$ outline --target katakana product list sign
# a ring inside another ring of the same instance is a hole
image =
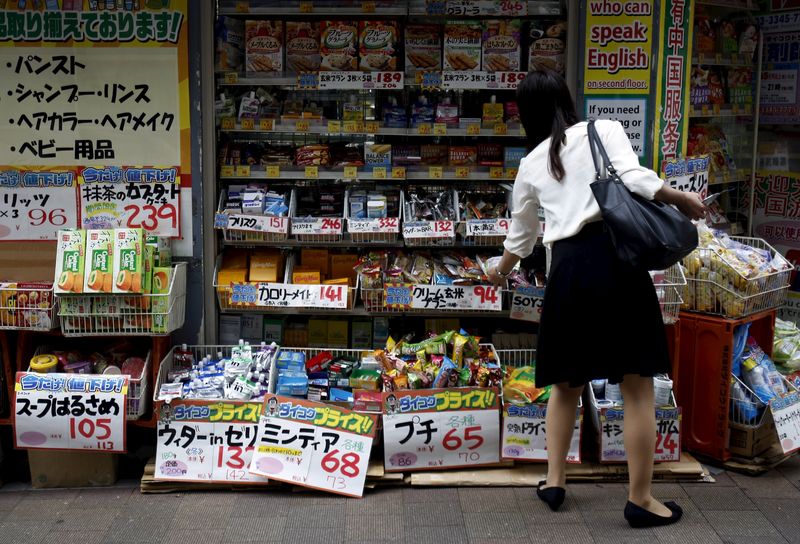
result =
[[[111,452],[124,452],[126,448],[126,399],[128,388],[129,376],[122,376],[18,372],[16,376],[14,410],[15,447],[30,449],[73,450],[89,450]]]
[[[362,414],[325,404],[287,397],[268,395],[264,402],[264,407],[259,423],[255,449],[249,469],[254,474],[275,480],[352,497],[362,497],[372,445],[377,426],[376,416]]]
[[[161,404],[159,411],[155,480],[257,484],[266,483],[267,479],[250,473],[249,468],[258,430],[258,422],[262,407],[261,403],[240,402],[174,401],[169,404]]]
[[[770,408],[775,424],[778,435],[780,445],[784,454],[788,454],[800,449],[800,393],[795,391],[770,401]]]
[[[484,465],[496,463],[500,461],[500,416],[499,391],[491,388],[454,388],[411,391],[386,392],[382,394],[385,468],[389,472],[398,472]]]
[[[584,75],[585,114],[588,119],[612,119],[620,122],[625,130],[637,155],[641,158],[646,157],[648,142],[648,97],[650,86],[653,20],[653,2],[649,0],[587,0],[586,5]]]
[[[502,458],[506,460],[547,461],[546,428],[546,419],[547,404],[516,405],[509,403],[504,403],[502,438]],[[574,431],[567,456],[567,463],[581,463],[581,426],[583,418],[582,408],[577,408]]]
[[[604,408],[599,410],[600,430],[600,461],[612,463],[623,462],[627,460],[624,443],[624,412],[622,408]],[[654,460],[658,462],[680,461],[681,449],[680,428],[681,410],[678,406],[674,408],[656,408],[656,423],[657,433]]]
[[[655,147],[653,155],[653,167],[658,173],[663,171],[662,162],[673,160],[685,155],[688,135],[689,109],[689,76],[691,68],[691,53],[693,21],[690,0],[661,0],[660,49],[657,76],[655,130]]]
[[[0,10],[0,106],[9,114],[0,116],[0,203],[9,198],[27,196],[32,192],[52,197],[46,205],[21,210],[17,218],[0,215],[0,240],[26,240],[53,239],[60,228],[142,228],[157,235],[179,237],[182,202],[191,188],[187,51],[187,0],[174,0],[167,9],[141,7],[131,2],[115,10],[91,1],[70,3],[78,9],[58,9],[58,3],[39,3],[47,6]]]
[[[709,176],[710,160],[708,156],[696,157],[697,158],[666,160],[663,164],[663,174],[666,181],[675,189],[686,192],[695,192],[700,194],[703,198],[707,197],[709,185]]]
[[[798,73],[800,73],[800,10],[792,12],[759,16],[757,20],[763,33],[763,70],[761,76],[760,122],[768,124],[785,124],[796,125],[800,119],[800,85],[798,81]]]

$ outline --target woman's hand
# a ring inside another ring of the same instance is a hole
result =
[[[696,220],[703,219],[708,212],[708,208],[703,202],[701,197],[698,193],[690,192],[683,192],[676,203],[676,205],[682,213],[691,219]]]
[[[498,273],[498,268],[495,266],[490,269],[488,276],[489,279],[492,284],[499,287],[506,287],[507,279],[502,276]]]

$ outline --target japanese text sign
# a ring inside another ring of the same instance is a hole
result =
[[[485,285],[467,286],[410,284],[387,284],[384,289],[384,297],[385,305],[389,307],[428,310],[469,310],[502,311],[502,295],[497,287]]]
[[[272,307],[286,307],[346,309],[349,303],[349,288],[345,285],[316,285],[294,284],[260,283],[253,283],[249,284],[233,284],[230,302],[235,305],[250,305]]]
[[[500,427],[499,392],[491,388],[455,388],[418,391],[405,391],[387,392],[382,394],[385,465],[387,471],[396,472],[491,464],[499,461]]]
[[[16,376],[14,411],[15,444],[17,448],[68,450],[91,450],[109,452],[124,452],[126,448],[126,400],[129,376],[125,376],[18,372]]]
[[[547,461],[546,430],[545,420],[547,409],[547,404],[538,404],[516,405],[509,403],[504,403],[503,427],[502,432],[502,459],[507,460]],[[580,440],[581,436],[582,408],[578,408],[576,412],[574,431],[567,455],[567,463],[581,463]]]
[[[58,229],[77,228],[79,224],[78,200],[76,191],[77,183],[74,172],[68,171],[33,171],[12,169],[0,172],[0,240],[52,240],[56,238]]]
[[[623,439],[624,431],[624,413],[622,408],[602,408],[599,415],[600,425],[600,461],[612,463],[623,462],[627,460]],[[679,461],[681,453],[680,426],[681,417],[681,408],[656,408],[656,416],[657,436],[654,460],[658,462]]]
[[[169,404],[162,404],[159,409],[160,415],[158,424],[155,480],[244,483],[265,483],[267,479],[250,473],[249,468],[255,444],[262,404],[258,402],[207,401],[174,401]]]
[[[544,289],[535,287],[521,287],[514,290],[512,294],[512,301],[510,317],[513,319],[538,323],[541,319],[542,308],[544,299]]]
[[[709,171],[710,161],[708,156],[701,156],[703,157],[665,161],[663,165],[663,174],[667,182],[674,188],[681,191],[699,193],[703,198],[707,195],[709,183]]]
[[[267,395],[258,427],[258,435],[250,469],[252,473],[279,481],[353,497],[362,497],[370,453],[377,426],[376,416],[357,413],[334,406],[298,399]]]
[[[800,393],[795,391],[770,401],[770,408],[775,424],[779,440],[783,453],[786,454],[793,452],[800,448]]]

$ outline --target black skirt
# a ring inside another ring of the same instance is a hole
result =
[[[551,266],[543,304],[539,333],[536,366],[536,387],[566,382],[572,387],[583,385],[593,379],[607,378],[611,383],[620,383],[625,375],[636,374],[647,377],[671,371],[667,343],[659,302],[650,275],[646,270],[634,268],[619,260],[614,253],[610,237],[601,221],[585,226],[576,236],[553,243]]]

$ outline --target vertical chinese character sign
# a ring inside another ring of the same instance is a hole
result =
[[[691,0],[661,0],[660,50],[657,77],[657,89],[655,127],[654,169],[662,173],[664,161],[673,161],[685,155],[688,134],[689,94],[689,76],[691,68],[692,18]]]
[[[584,90],[585,116],[589,119],[612,119],[620,122],[628,135],[634,150],[642,160],[648,154],[648,102],[651,74],[653,15],[653,0],[587,0],[585,27],[586,38],[584,60]]]
[[[190,222],[191,163],[189,121],[187,0],[172,0],[166,8],[149,8],[145,2],[76,2],[38,2],[36,7],[15,9],[17,2],[2,3],[10,9],[0,10],[0,107],[4,113],[0,120],[0,240],[53,240],[59,228],[143,228],[156,235],[180,237],[181,208]]]

